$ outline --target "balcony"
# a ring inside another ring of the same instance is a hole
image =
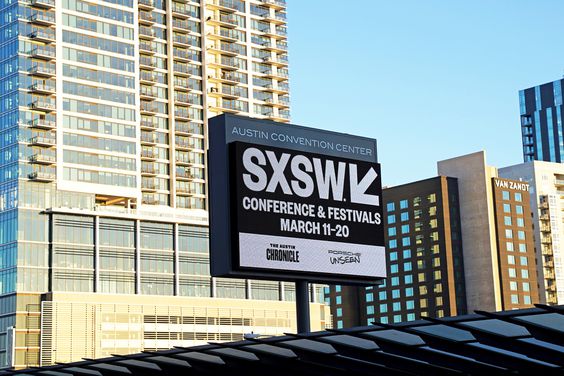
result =
[[[31,0],[30,4],[32,7],[46,9],[50,9],[55,7],[55,0]]]
[[[190,120],[190,116],[187,110],[177,109],[176,108],[174,112],[175,118],[177,118],[183,120]]]
[[[192,136],[196,135],[199,136],[203,136],[203,124],[195,123],[190,122],[190,123],[177,122],[175,125],[175,133],[184,134]]]
[[[155,39],[155,31],[150,27],[144,26],[140,26],[139,29],[139,37],[142,39],[146,39],[151,40]]]
[[[47,46],[37,46],[32,49],[29,54],[34,58],[45,60],[51,60],[55,58],[56,56],[55,48]]]
[[[140,83],[148,85],[154,85],[156,80],[156,78],[153,72],[147,72],[141,71],[140,74]]]
[[[33,12],[29,17],[28,20],[32,23],[37,25],[48,26],[54,26],[55,24],[55,17],[54,13],[37,12]]]
[[[187,32],[189,29],[189,25],[188,20],[180,19],[173,19],[172,25],[174,30],[176,31]]]
[[[182,64],[174,63],[173,67],[174,73],[179,75],[182,76],[189,77],[191,74],[189,67],[185,64]]]
[[[30,164],[49,165],[51,165],[56,163],[56,156],[54,155],[45,154],[41,153],[37,153],[32,155],[28,158]]]
[[[157,125],[154,121],[147,119],[141,119],[140,124],[141,129],[145,129],[152,130],[157,129]]]
[[[275,9],[283,9],[286,7],[286,3],[285,0],[260,0],[261,2],[262,3],[271,7]]]
[[[152,0],[138,0],[138,8],[141,9],[146,10],[150,10],[154,9],[154,1]]]
[[[157,175],[157,169],[155,163],[143,163],[141,167],[141,174],[146,175]]]
[[[157,143],[157,137],[154,133],[150,132],[142,132],[141,135],[141,143],[145,144],[156,145]]]
[[[156,179],[148,178],[144,178],[142,181],[141,189],[144,191],[156,191],[158,186],[157,184],[157,180]]]
[[[55,93],[56,89],[54,84],[50,83],[47,83],[37,82],[29,86],[29,90],[34,93],[41,94],[50,95]]]
[[[153,25],[155,21],[154,18],[150,12],[143,11],[139,11],[139,22],[140,24]]]
[[[244,3],[231,0],[214,0],[212,1],[211,1],[207,4],[210,8],[222,10],[223,11],[232,13],[237,11],[241,12],[245,11],[244,7]]]
[[[146,87],[142,86],[140,90],[140,98],[146,100],[155,100],[157,95],[157,90],[152,87]]]
[[[209,21],[210,24],[224,27],[233,28],[237,27],[237,21],[235,17],[233,15],[229,14],[214,13],[211,17]]]
[[[56,177],[54,173],[50,172],[42,171],[34,171],[27,176],[31,180],[41,182],[50,182],[54,181]]]
[[[48,136],[33,136],[35,137],[30,138],[29,143],[34,146],[45,147],[49,148],[52,147],[56,145],[56,141],[54,137]]]
[[[28,126],[31,128],[36,129],[51,130],[56,128],[56,122],[53,120],[49,120],[38,118],[37,118],[28,122]]]
[[[56,73],[54,65],[50,65],[34,64],[28,71],[31,75],[45,77],[54,77]]]
[[[33,40],[45,43],[51,43],[56,41],[54,40],[56,40],[54,31],[49,31],[41,29],[35,29],[30,34],[29,32],[28,37]]]
[[[155,50],[151,42],[145,41],[140,41],[139,46],[140,52],[143,53],[153,55],[155,54]]]
[[[53,101],[40,100],[36,100],[29,104],[30,108],[34,110],[46,112],[51,112],[55,110],[56,108],[55,102]]]
[[[183,180],[190,180],[195,179],[195,177],[190,170],[180,169],[176,169],[176,177]]]
[[[142,149],[141,152],[141,158],[147,160],[153,160],[157,159],[158,155],[156,150],[154,149]]]
[[[157,107],[151,102],[141,102],[140,110],[142,114],[156,114],[157,110]]]
[[[174,89],[177,90],[184,91],[188,91],[192,90],[188,87],[188,81],[185,79],[178,77],[174,77]]]
[[[198,165],[203,165],[203,162],[197,160],[196,158],[187,156],[188,155],[179,155],[176,160],[176,164],[179,165],[189,166]],[[182,154],[186,154],[188,153],[184,153]],[[178,175],[178,171],[177,169],[177,173]]]
[[[180,5],[176,2],[172,2],[172,6],[171,8],[173,16],[175,16],[181,18],[187,18],[191,15],[189,10],[184,4]]]
[[[146,69],[151,69],[151,70],[156,68],[156,64],[154,60],[150,57],[144,56],[140,56],[139,63],[140,63],[140,67]]]
[[[144,195],[142,199],[142,204],[151,205],[157,205],[160,203],[158,199],[154,196],[146,196]]]

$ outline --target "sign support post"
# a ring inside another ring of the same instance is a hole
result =
[[[310,333],[310,308],[309,289],[309,285],[308,281],[299,280],[295,282],[296,298],[296,305],[297,327],[297,333]]]

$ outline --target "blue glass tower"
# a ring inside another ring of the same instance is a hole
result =
[[[564,141],[562,123],[562,84],[564,80],[561,79],[523,90],[519,92],[523,149],[523,156],[525,162],[536,160],[555,162],[564,162]]]

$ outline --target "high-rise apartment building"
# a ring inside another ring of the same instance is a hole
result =
[[[234,340],[253,330],[265,335],[295,330],[292,283],[215,279],[209,277],[205,152],[207,118],[225,112],[287,122],[289,118],[288,72],[285,0],[21,0],[2,1],[1,68],[2,104],[0,108],[0,365],[22,367],[76,359],[221,340]],[[322,329],[329,317],[321,303],[312,308],[313,328]],[[319,288],[313,288],[312,297],[319,296]]]
[[[539,284],[540,302],[550,304],[564,304],[564,244],[560,242],[564,240],[564,216],[562,210],[564,206],[564,165],[560,163],[555,163],[539,161],[534,161],[498,169],[501,177],[524,181],[530,185],[530,202],[533,214],[537,267],[537,274],[539,278]]]
[[[563,97],[562,88],[564,79],[554,81],[519,91],[523,154],[524,162],[535,160],[554,162],[564,162],[564,146],[563,111],[562,107],[563,103]]]
[[[382,285],[369,287],[332,286],[326,290],[326,301],[331,307],[335,327],[348,327],[356,325],[366,325],[372,322],[381,323],[390,323],[415,320],[424,317],[443,317],[466,313],[465,290],[457,181],[453,178],[440,176],[433,178],[383,189],[384,217],[386,227],[387,263],[387,279]]]

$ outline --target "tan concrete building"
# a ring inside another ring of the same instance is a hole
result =
[[[532,224],[530,218],[531,210],[527,195],[509,187],[518,186],[523,182],[516,181],[498,186],[501,181],[496,168],[486,164],[486,153],[482,151],[438,162],[438,174],[458,178],[464,267],[467,307],[469,312],[476,310],[500,310],[533,305],[538,302],[538,290],[536,274],[536,261],[534,256]],[[521,201],[515,202],[515,193],[521,194]],[[506,201],[503,197],[513,197],[513,201]],[[520,244],[524,244],[523,252],[519,252]],[[513,240],[514,231],[517,239]],[[518,219],[521,226],[517,226]]]

